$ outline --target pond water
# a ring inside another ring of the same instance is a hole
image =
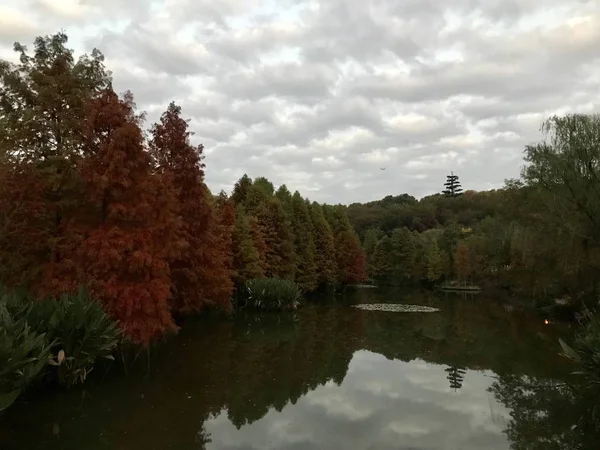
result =
[[[36,450],[107,449],[327,449],[438,449],[449,450],[490,449],[559,449],[592,448],[598,441],[580,428],[580,402],[563,383],[573,369],[559,354],[558,336],[569,336],[568,325],[546,324],[541,317],[494,302],[481,294],[468,296],[387,289],[357,289],[319,303],[306,304],[294,314],[238,314],[230,319],[203,317],[185,324],[179,335],[154,350],[148,364],[137,364],[124,374],[117,364],[106,374],[97,373],[92,383],[62,392],[46,392],[18,402],[0,418],[0,449]],[[371,311],[350,307],[358,303],[400,303],[440,308],[439,313]]]

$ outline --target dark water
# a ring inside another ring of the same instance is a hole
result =
[[[178,336],[153,352],[149,367],[133,367],[125,376],[117,366],[106,375],[81,388],[43,394],[21,401],[0,418],[0,449],[146,449],[440,449],[449,450],[490,449],[559,449],[598,448],[597,440],[581,429],[582,401],[564,383],[573,369],[558,354],[557,338],[571,333],[566,326],[544,323],[542,318],[523,311],[509,309],[480,295],[469,297],[377,289],[361,289],[320,305],[306,305],[295,314],[239,315],[232,319],[200,319],[185,325]],[[360,311],[349,306],[357,302],[388,302],[439,306],[441,313],[397,313]]]

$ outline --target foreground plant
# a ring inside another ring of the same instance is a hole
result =
[[[9,294],[2,293],[0,297],[0,412],[12,405],[25,388],[41,376],[42,371],[50,356],[52,344],[48,340],[46,335],[38,333],[30,327],[24,317],[13,318],[9,312],[7,305]]]
[[[301,295],[301,291],[298,285],[292,281],[273,278],[250,279],[246,284],[246,305],[256,309],[267,310],[292,310],[298,307]]]
[[[570,346],[563,341],[559,340],[561,346],[563,350],[562,354],[576,363],[581,367],[575,374],[584,376],[589,385],[598,387],[600,384],[600,318],[597,314],[593,313],[588,310],[584,310],[579,320],[581,324],[581,328],[576,335],[574,340],[573,347]]]
[[[28,322],[40,333],[44,333],[49,341],[53,341],[52,352],[55,357],[50,361],[50,365],[55,366],[55,378],[60,384],[71,385],[84,382],[88,375],[93,369],[95,362],[101,358],[113,360],[112,354],[116,348],[121,338],[121,332],[115,322],[107,316],[100,304],[91,298],[87,290],[80,288],[76,294],[64,295],[57,300],[35,301],[27,317]]]

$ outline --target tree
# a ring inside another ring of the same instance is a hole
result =
[[[323,209],[324,215],[332,230],[334,236],[336,251],[336,257],[338,270],[337,279],[339,283],[344,284],[357,283],[366,279],[366,257],[358,236],[353,229],[347,216],[345,207],[341,205],[332,206],[324,204]]]
[[[317,286],[317,278],[315,256],[314,230],[308,209],[304,200],[297,190],[292,197],[293,218],[292,223],[294,239],[294,249],[296,257],[296,272],[295,281],[306,291],[313,291]]]
[[[462,189],[459,181],[459,177],[451,172],[451,174],[447,176],[447,180],[445,184],[444,182],[445,189],[443,192],[444,195],[448,197],[457,197],[462,195]]]
[[[562,117],[552,117],[543,124],[544,139],[538,144],[527,146],[525,150],[525,160],[527,164],[522,173],[523,179],[528,187],[540,190],[547,195],[538,195],[546,210],[539,218],[555,229],[561,230],[567,240],[576,240],[585,261],[578,270],[581,284],[594,285],[600,266],[599,250],[600,246],[600,148],[597,141],[600,134],[600,115],[589,115],[573,114]]]
[[[372,277],[374,268],[373,264],[373,260],[376,248],[379,241],[384,235],[380,229],[376,228],[369,228],[365,233],[363,243],[363,247],[365,252],[367,268],[367,272],[370,277]]]
[[[371,264],[372,274],[374,278],[389,278],[392,271],[392,242],[388,236],[383,236],[378,242],[373,253],[372,262]]]
[[[74,248],[79,237],[73,234],[72,222],[85,199],[81,198],[82,188],[77,164],[83,155],[86,141],[84,121],[90,101],[111,84],[110,76],[104,68],[102,54],[95,49],[91,56],[85,55],[75,61],[72,50],[66,47],[68,39],[65,33],[35,38],[33,56],[28,55],[26,47],[19,43],[15,44],[14,49],[19,55],[20,64],[15,65],[0,59],[0,149],[0,161],[11,164],[25,164],[27,173],[37,172],[36,188],[43,197],[46,214],[31,217],[44,232],[45,241],[37,242],[38,257],[45,253],[40,250],[45,247],[46,261],[37,261],[35,265],[39,271],[33,287],[38,287],[46,294],[59,294],[71,287],[71,283],[57,283],[58,278],[64,280],[75,271]],[[24,166],[13,166],[17,172],[24,170]]]
[[[318,284],[323,285],[332,284],[336,282],[336,275],[337,271],[335,249],[335,243],[332,231],[324,216],[322,208],[318,203],[306,204],[309,209],[312,223],[314,228],[315,250],[315,259],[317,274],[317,280]]]
[[[254,278],[260,278],[264,276],[264,266],[259,253],[254,244],[248,219],[241,205],[237,205],[235,219],[235,224],[232,241],[234,279],[237,286],[243,285],[247,281]]]
[[[456,247],[456,251],[454,259],[454,271],[456,275],[459,280],[465,282],[472,274],[472,259],[470,253],[470,249],[468,244],[465,240],[461,240]]]
[[[244,174],[236,184],[235,184],[233,192],[231,197],[234,202],[236,206],[245,203],[248,193],[253,183],[251,178],[249,178],[247,174]]]
[[[413,236],[409,229],[405,227],[394,229],[391,238],[391,269],[395,278],[407,280],[411,278],[411,272],[416,259],[416,247]]]
[[[112,90],[106,90],[93,104],[86,120],[94,139],[82,167],[82,177],[85,183],[89,208],[80,219],[86,237],[79,251],[80,274],[90,286],[94,295],[101,301],[107,313],[115,319],[131,340],[144,344],[164,333],[175,329],[169,306],[170,284],[168,257],[171,249],[165,247],[162,235],[165,223],[174,220],[168,209],[156,215],[156,204],[160,189],[160,180],[152,175],[151,156],[145,151],[142,131],[134,114],[132,100],[129,96],[121,101]]]
[[[436,281],[440,279],[443,273],[443,259],[439,248],[436,240],[431,240],[427,243],[426,252],[426,278],[430,281]]]
[[[233,286],[229,280],[226,250],[220,243],[219,224],[211,204],[210,194],[204,182],[203,145],[193,146],[189,140],[188,124],[181,116],[181,108],[172,102],[161,117],[160,122],[153,126],[150,150],[156,161],[157,171],[163,178],[171,180],[177,195],[178,214],[182,224],[174,240],[179,250],[169,261],[172,284],[172,303],[175,310],[182,313],[197,311],[208,305],[219,306],[229,309],[232,290]]]
[[[53,213],[46,201],[44,194],[44,179],[32,165],[20,162],[14,163],[0,163],[0,283],[12,288],[22,285],[27,285],[37,290],[47,268],[50,241],[49,230],[47,226],[48,218]]]
[[[462,387],[464,380],[466,372],[464,368],[455,366],[448,366],[444,371],[448,373],[447,378],[450,384],[450,388],[456,391]]]

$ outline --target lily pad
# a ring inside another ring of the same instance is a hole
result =
[[[441,309],[425,306],[419,305],[397,304],[392,304],[378,303],[376,304],[361,304],[353,305],[353,307],[364,310],[373,311],[396,312],[437,312]]]

